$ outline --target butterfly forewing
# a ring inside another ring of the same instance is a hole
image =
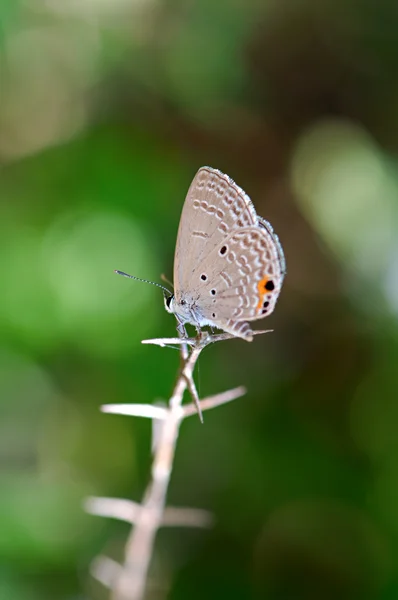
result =
[[[253,205],[247,194],[226,175],[215,169],[208,167],[202,167],[195,176],[190,187],[184,204],[179,227],[176,246],[174,266],[174,282],[176,297],[182,292],[193,289],[189,287],[192,276],[200,271],[203,261],[207,261],[210,254],[231,232],[239,228],[258,225],[257,216]]]

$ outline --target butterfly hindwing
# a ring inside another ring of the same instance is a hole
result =
[[[282,265],[279,256],[279,249],[272,233],[259,227],[245,227],[233,232],[215,248],[201,263],[194,273],[189,282],[190,289],[198,288],[198,303],[204,318],[211,320],[222,329],[229,319],[240,321],[249,321],[259,319],[272,313],[278,297],[283,279]]]

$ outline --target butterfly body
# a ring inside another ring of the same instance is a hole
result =
[[[174,295],[165,299],[166,311],[174,313],[180,324],[190,323],[198,328],[209,326],[223,330],[248,341],[252,341],[253,333],[248,322],[268,316],[273,310],[280,292],[286,269],[283,251],[278,238],[267,221],[257,215],[251,200],[233,180],[218,170],[203,166],[196,175],[189,189],[182,212],[177,239],[174,266]]]
[[[206,326],[217,327],[215,323],[204,316],[201,308],[198,302],[200,302],[200,297],[193,297],[192,294],[182,292],[179,298],[172,296],[169,303],[167,310],[175,315],[180,323],[184,324],[188,323],[199,328]]]

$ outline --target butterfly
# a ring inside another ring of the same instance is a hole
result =
[[[286,270],[286,264],[282,247],[270,223],[258,215],[248,195],[227,175],[216,169],[204,165],[196,174],[189,188],[183,208],[178,231],[174,262],[174,294],[165,295],[165,306],[167,311],[175,315],[180,325],[191,324],[199,330],[205,326],[222,330],[247,341],[253,341],[253,331],[248,323],[269,316],[273,311],[280,293]]]

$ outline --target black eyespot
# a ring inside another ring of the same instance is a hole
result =
[[[270,291],[274,290],[275,286],[273,281],[272,280],[268,280],[264,287],[265,287],[266,290]]]
[[[225,254],[227,251],[227,246],[225,245],[221,247],[220,252],[219,250],[220,255],[225,255]]]
[[[216,314],[214,313],[212,313],[212,318],[215,318],[216,316]]]
[[[212,289],[210,293],[214,296],[215,294],[216,296],[216,290],[214,289]]]
[[[170,308],[171,301],[173,298],[173,296],[169,296],[168,298],[167,296],[166,303],[167,308]]]
[[[262,314],[266,314],[268,311],[267,307],[266,309],[265,307],[262,311]]]
[[[201,276],[201,280],[204,281],[208,280],[207,279],[207,275],[206,274],[202,274]]]
[[[263,304],[263,308],[267,308],[269,306],[269,302],[267,301],[266,300]]]

